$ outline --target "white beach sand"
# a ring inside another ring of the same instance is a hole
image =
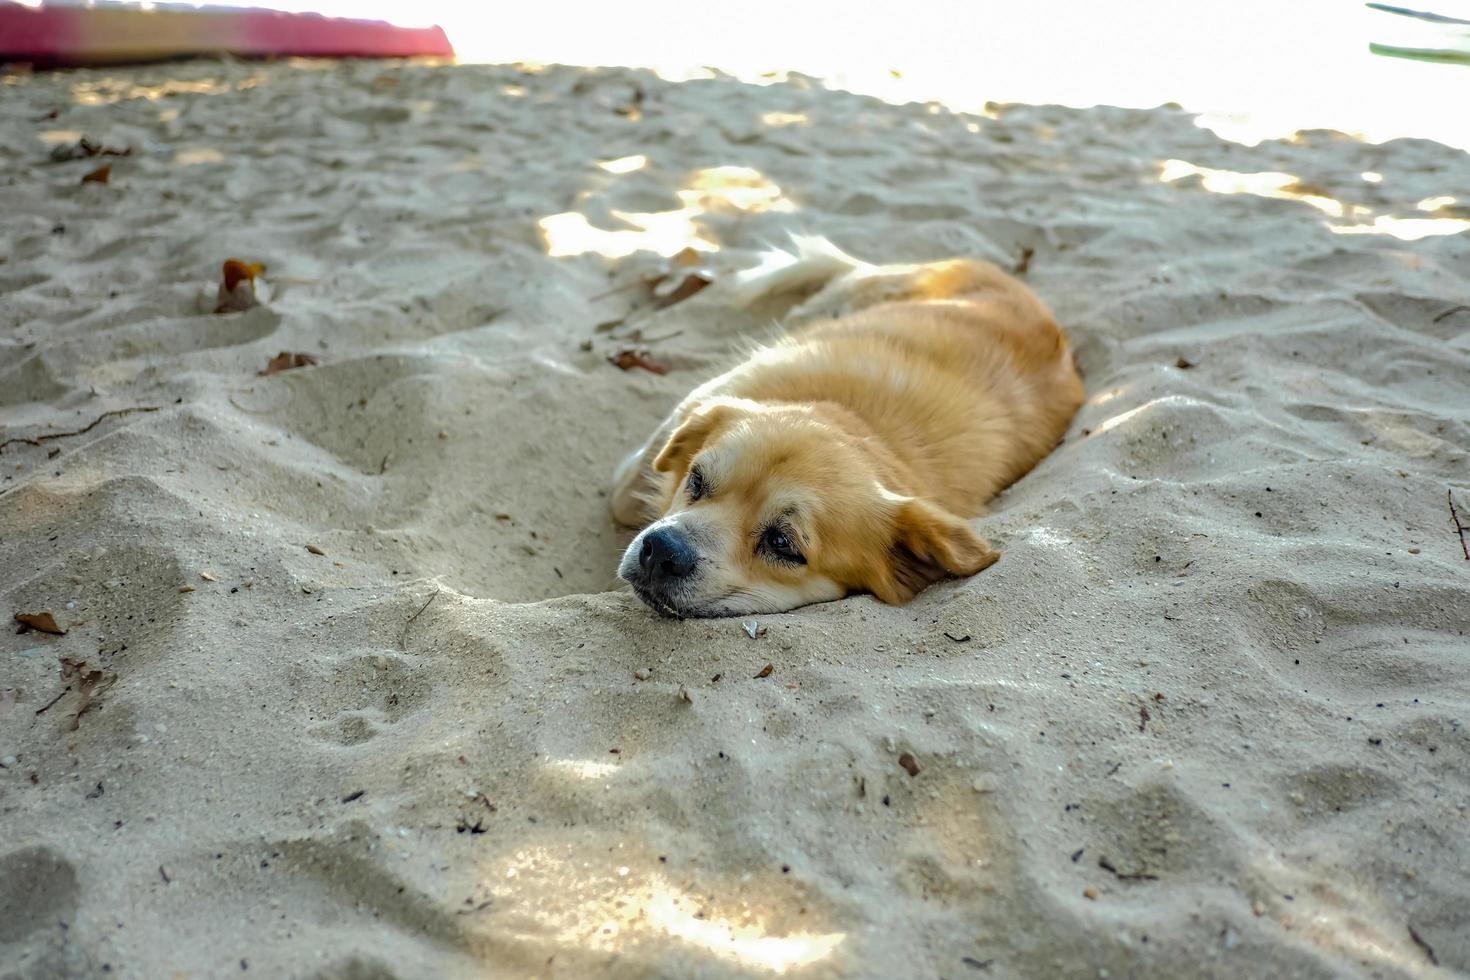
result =
[[[1470,973],[1470,573],[1447,504],[1470,513],[1470,311],[1468,236],[1392,237],[1467,227],[1470,159],[1425,140],[1371,145],[1324,131],[1250,148],[1223,142],[1180,112],[1004,106],[983,117],[878,102],[805,83],[662,82],[643,72],[203,62],[0,80],[0,443],[0,479],[0,588],[4,614],[50,611],[67,634],[0,637],[0,977],[1019,976],[1415,977]],[[602,496],[612,467],[680,397],[771,323],[722,305],[719,286],[600,334],[640,299],[635,289],[592,300],[698,236],[721,272],[790,230],[817,232],[870,261],[1033,255],[1027,277],[1075,336],[1091,395],[1063,445],[980,522],[1005,557],[980,577],[936,586],[902,609],[861,597],[761,619],[754,640],[737,621],[663,621],[612,585],[620,543]],[[210,314],[222,260],[263,261],[271,299],[248,313]],[[619,371],[606,358],[635,329],[670,372]],[[132,155],[52,164],[50,150],[84,136]],[[280,350],[311,353],[320,365],[257,378]],[[106,162],[109,183],[79,183]]]

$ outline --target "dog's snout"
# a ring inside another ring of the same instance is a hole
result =
[[[639,554],[639,565],[644,574],[651,580],[684,578],[692,572],[697,562],[697,554],[680,532],[670,526],[648,532],[644,537]]]

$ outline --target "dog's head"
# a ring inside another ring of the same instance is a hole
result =
[[[882,478],[889,469],[875,440],[864,438],[834,405],[767,405],[735,399],[715,399],[692,412],[672,434],[652,465],[667,481],[661,517],[632,540],[618,571],[650,607],[670,616],[721,616],[776,612],[867,590],[886,603],[901,604],[939,577],[977,573],[1000,557],[960,519],[928,501],[890,493]]]

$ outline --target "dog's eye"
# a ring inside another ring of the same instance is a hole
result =
[[[686,483],[686,491],[691,501],[696,501],[703,497],[706,491],[704,476],[700,468],[696,466],[690,469]]]
[[[762,547],[772,556],[780,560],[797,564],[805,564],[805,558],[797,549],[790,536],[780,526],[772,526],[766,530],[761,540]]]

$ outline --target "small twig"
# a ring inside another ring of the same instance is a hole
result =
[[[1467,544],[1466,534],[1467,528],[1461,521],[1454,503],[1452,490],[1447,489],[1447,499],[1452,517],[1454,522],[1465,559],[1470,562],[1470,548]]]
[[[640,342],[647,344],[652,344],[675,338],[683,334],[685,331],[681,329],[656,337],[646,338],[642,338]]]
[[[41,715],[60,701],[65,694],[71,691],[71,685],[67,684],[58,695],[45,705],[35,711],[35,715]]]
[[[418,618],[439,595],[441,590],[436,588],[435,592],[431,595],[415,613],[407,621],[405,626],[410,625]]]
[[[1438,314],[1432,318],[1432,322],[1438,323],[1459,312],[1470,312],[1470,305],[1457,305]]]
[[[1423,950],[1431,964],[1438,966],[1439,962],[1434,950],[1427,941],[1425,941],[1412,924],[1408,924],[1407,928],[1413,942]]]
[[[946,631],[942,634],[954,643],[966,643],[971,641],[972,637],[969,633],[962,636],[956,636]]]
[[[595,301],[642,286],[648,287],[660,277],[645,277],[639,278],[588,297],[589,302]]]
[[[240,411],[248,415],[259,416],[270,414],[275,409],[269,408],[257,410],[248,408],[236,401],[233,394],[227,394],[227,399],[231,405]],[[287,391],[291,390],[288,387]]]
[[[435,591],[405,623],[400,634],[399,643],[400,648],[406,649],[411,626],[438,596],[440,591],[437,587]]]
[[[83,428],[76,430],[43,434],[33,438],[27,437],[13,437],[0,443],[0,452],[12,444],[23,443],[39,447],[45,441],[84,434],[90,431],[107,418],[141,412],[155,412],[161,409],[157,406],[137,406],[105,412]]]
[[[1115,867],[1107,857],[1101,857],[1098,863],[1100,868],[1111,873],[1120,880],[1149,881],[1158,880],[1158,876],[1147,872],[1122,872]]]

